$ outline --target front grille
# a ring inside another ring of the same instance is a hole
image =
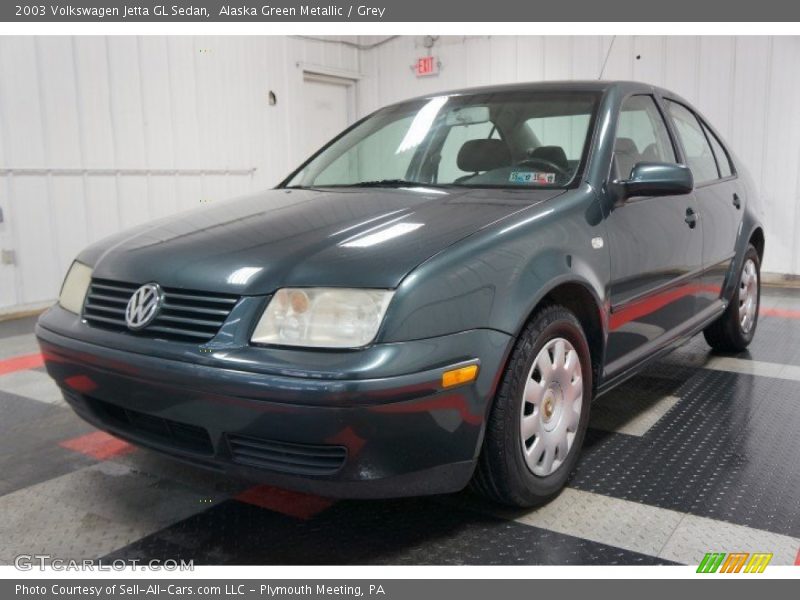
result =
[[[163,288],[164,300],[158,315],[152,323],[143,329],[136,332],[129,331],[125,319],[125,311],[128,301],[140,285],[103,279],[93,279],[84,306],[83,317],[92,326],[133,334],[178,341],[204,342],[211,340],[215,336],[237,302],[239,298],[235,296],[170,288]]]
[[[155,440],[176,448],[210,455],[214,452],[208,432],[204,428],[150,415],[137,411],[125,408],[94,398],[84,397],[87,403],[98,418],[124,433],[128,433]]]
[[[347,450],[344,446],[302,444],[283,442],[246,436],[227,434],[227,439],[233,461],[245,465],[299,475],[329,475],[335,473],[344,465],[347,455]]]

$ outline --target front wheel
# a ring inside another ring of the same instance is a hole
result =
[[[708,344],[715,350],[722,352],[740,352],[746,349],[752,340],[757,326],[760,302],[760,262],[758,254],[754,246],[749,245],[747,249],[739,275],[738,285],[731,301],[724,313],[715,321],[704,330],[704,336]]]
[[[591,361],[587,340],[579,322],[572,312],[560,306],[547,306],[534,316],[519,337],[503,376],[490,414],[484,443],[473,483],[474,488],[489,499],[513,506],[530,507],[544,504],[560,492],[577,460],[587,427],[593,387]]]

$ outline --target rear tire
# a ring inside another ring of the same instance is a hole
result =
[[[573,313],[560,306],[548,306],[539,310],[529,322],[518,339],[502,378],[489,416],[484,443],[471,487],[492,501],[519,507],[534,507],[548,502],[562,490],[577,460],[588,425],[589,411],[593,390],[593,375],[588,342],[579,322]]]
[[[708,344],[716,351],[727,353],[737,353],[745,350],[752,340],[757,327],[760,302],[760,262],[757,250],[752,244],[747,248],[737,280],[738,284],[730,303],[723,314],[703,331],[704,336]]]

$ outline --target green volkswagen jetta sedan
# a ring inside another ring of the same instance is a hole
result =
[[[114,435],[199,465],[255,477],[275,485],[332,496],[381,497],[453,492],[471,484],[486,496],[510,505],[531,506],[547,501],[562,489],[579,455],[593,399],[701,330],[717,351],[741,351],[750,343],[757,325],[764,236],[756,189],[742,166],[707,120],[677,95],[639,82],[543,82],[464,90],[406,101],[377,110],[332,140],[276,188],[154,222],[100,241],[80,253],[66,276],[58,303],[41,317],[36,330],[48,370],[78,415]]]

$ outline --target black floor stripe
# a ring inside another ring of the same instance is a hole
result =
[[[398,501],[339,502],[306,522],[233,500],[227,501],[142,539],[105,557],[104,560],[123,559],[193,559],[196,564],[246,565],[267,564],[386,564],[442,565],[455,564],[488,565],[537,564],[550,565],[627,564],[649,565],[670,563],[659,559],[602,544],[448,506],[444,506],[428,499],[407,499]]]
[[[578,489],[797,537],[800,533],[800,445],[797,435],[800,430],[800,403],[795,382],[716,371],[704,370],[686,381],[676,392],[682,400],[642,438],[590,430],[579,462],[570,485]]]
[[[69,473],[97,462],[89,457],[60,447],[58,443],[96,430],[78,418],[72,411],[65,407],[36,401],[25,397],[0,391],[0,476],[0,496]]]

